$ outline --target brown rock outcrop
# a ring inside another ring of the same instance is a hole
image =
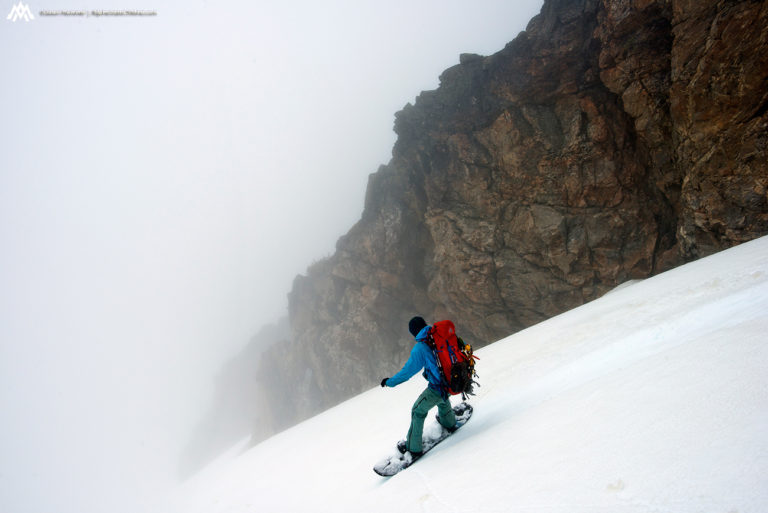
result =
[[[380,378],[397,370],[411,349],[405,322],[416,312],[428,319],[453,318],[465,339],[480,346],[593,299],[626,280],[647,277],[684,262],[768,233],[768,3],[764,1],[550,0],[517,38],[493,56],[461,55],[460,64],[443,72],[438,90],[424,92],[395,116],[397,138],[392,160],[370,177],[362,219],[338,242],[336,253],[297,278],[290,296],[291,342],[276,349],[260,370],[264,380],[281,388],[274,405],[287,425],[376,384]]]

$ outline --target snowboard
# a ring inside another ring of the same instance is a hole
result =
[[[415,457],[409,452],[402,453],[398,450],[392,455],[380,461],[374,466],[373,470],[378,474],[385,477],[390,477],[407,468],[441,442],[453,434],[436,422],[425,427],[423,438],[423,451],[421,456]],[[471,405],[465,402],[463,402],[453,407],[457,423],[457,429],[464,425],[472,415],[473,409]]]

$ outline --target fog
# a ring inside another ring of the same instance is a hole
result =
[[[0,39],[0,239],[0,510],[7,513],[144,512],[175,482],[179,453],[211,398],[213,377],[223,362],[239,350],[259,328],[285,314],[292,279],[314,261],[332,253],[336,240],[360,217],[368,175],[391,158],[393,114],[422,91],[436,88],[440,72],[457,63],[460,52],[495,53],[518,34],[541,6],[541,1],[436,1],[255,2],[54,0],[28,3],[34,20],[6,20],[16,0],[1,2]],[[40,10],[156,10],[156,16],[42,16]]]

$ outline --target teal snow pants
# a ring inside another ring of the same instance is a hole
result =
[[[422,452],[422,438],[424,422],[428,413],[434,406],[438,406],[438,420],[441,425],[446,428],[451,429],[456,425],[456,419],[450,403],[449,399],[444,399],[441,395],[428,387],[418,398],[413,405],[411,419],[411,423],[406,442],[406,447],[409,452]]]

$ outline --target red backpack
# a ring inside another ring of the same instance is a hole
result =
[[[474,368],[477,357],[473,355],[471,346],[456,335],[454,323],[448,319],[433,324],[429,332],[428,343],[434,352],[438,366],[443,376],[446,391],[452,395],[462,394],[464,398],[468,394],[473,396],[473,384],[477,384],[472,378],[477,377]]]

